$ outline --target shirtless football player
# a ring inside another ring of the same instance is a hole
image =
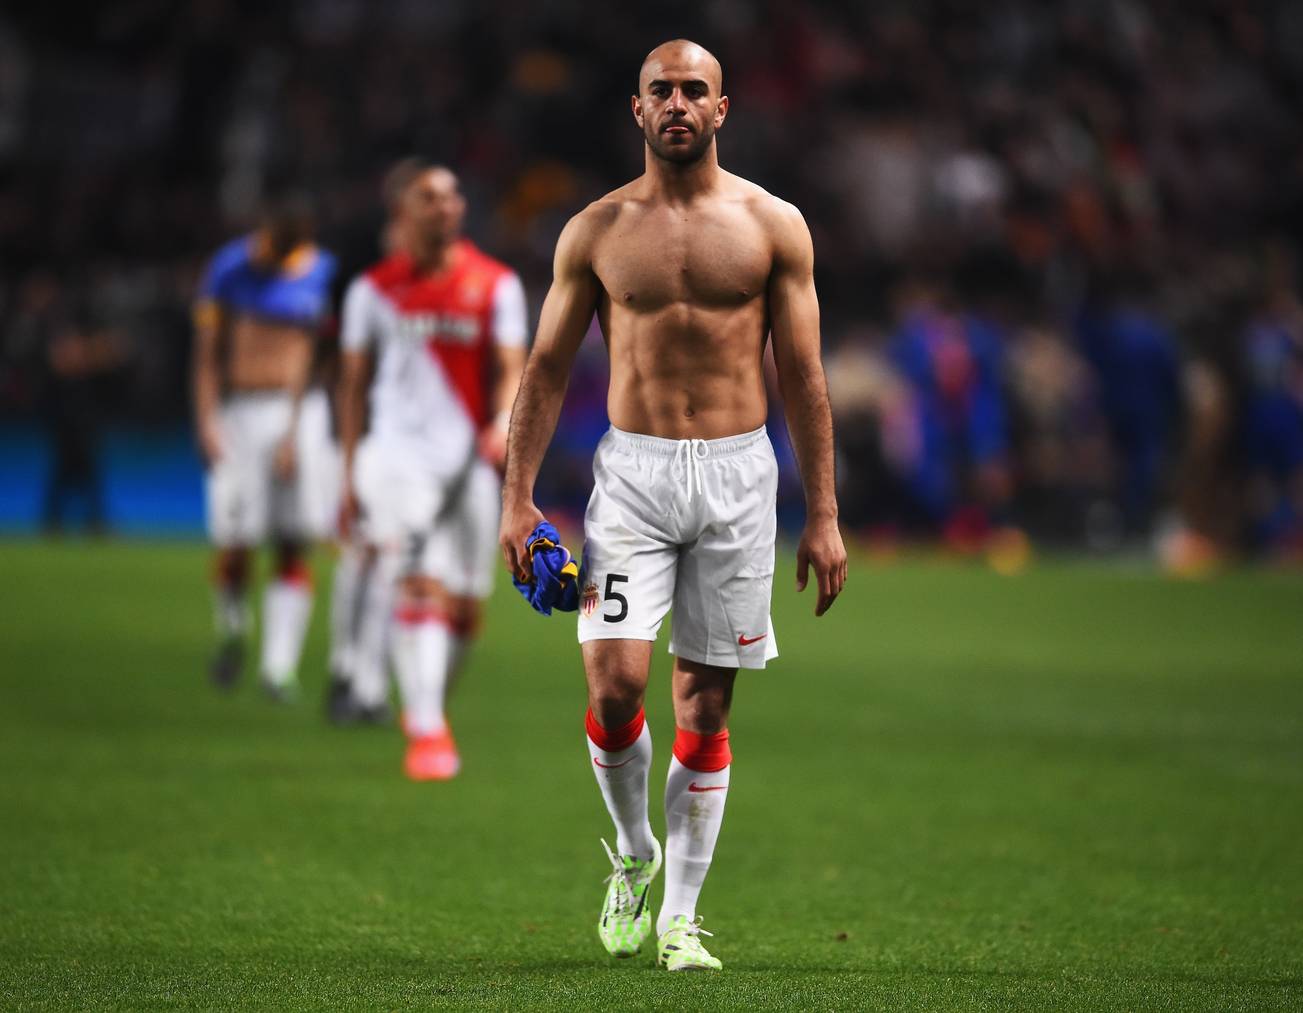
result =
[[[609,953],[621,957],[637,954],[651,927],[649,885],[664,864],[666,893],[657,920],[658,962],[671,970],[719,969],[722,963],[704,949],[696,905],[721,826],[731,762],[727,722],[737,668],[761,668],[778,653],[769,613],[774,562],[777,465],[764,426],[767,408],[762,366],[767,339],[772,341],[780,388],[805,490],[807,518],[796,557],[799,589],[813,567],[818,590],[816,615],[830,608],[846,579],[846,555],[838,527],[834,484],[832,424],[822,366],[811,235],[797,209],[718,166],[715,136],[729,110],[718,60],[697,44],[678,39],[655,48],[643,62],[631,111],[645,138],[645,174],[593,203],[569,222],[557,242],[553,280],[511,419],[500,540],[507,565],[521,580],[531,577],[525,540],[543,517],[533,501],[534,484],[559,414],[573,358],[595,312],[610,354],[609,429],[595,453],[593,493],[586,514],[579,634],[588,684],[587,748],[618,839],[598,933]],[[643,709],[652,645],[671,607],[675,736],[665,795],[667,838],[663,854],[648,821],[647,788],[652,749]]]

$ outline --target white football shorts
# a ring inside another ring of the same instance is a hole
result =
[[[613,428],[601,439],[594,458],[594,487],[585,516],[585,543],[580,578],[579,642],[602,639],[655,640],[666,613],[674,609],[669,652],[684,659],[715,666],[760,669],[778,654],[770,613],[775,550],[778,465],[765,429],[717,440],[672,440],[628,433]]]
[[[453,474],[429,467],[419,442],[391,437],[368,436],[359,444],[354,465],[354,482],[363,512],[361,534],[369,544],[401,554],[405,571],[438,579],[451,594],[484,599],[492,593],[497,552],[497,532],[500,509],[500,486],[496,471],[477,456]]]
[[[300,409],[296,462],[298,494],[299,523],[305,537],[313,541],[331,540],[337,533],[342,482],[342,454],[333,436],[330,403],[324,390],[314,388],[305,393]]]
[[[288,481],[277,478],[274,465],[277,447],[287,432],[291,416],[291,397],[283,391],[241,392],[230,395],[220,407],[220,424],[226,453],[206,473],[207,523],[211,540],[220,547],[255,546],[273,537],[305,541],[327,538],[334,527],[340,478],[338,454],[330,439],[329,408],[325,393],[314,389],[303,396],[296,439],[296,471]]]
[[[498,542],[498,529],[501,505],[501,485],[497,470],[482,459],[477,459],[461,485],[452,492],[445,510],[436,520],[433,534],[429,542],[426,564],[430,573],[453,595],[484,600],[492,594],[495,576],[501,560]]]

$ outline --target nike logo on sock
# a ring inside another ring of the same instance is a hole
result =
[[[747,646],[757,642],[767,637],[767,633],[755,637],[749,638],[743,635],[739,635],[737,643],[741,646]]]
[[[614,769],[622,767],[631,762],[634,757],[632,756],[620,763],[609,765],[602,763],[595,756],[592,761],[599,767],[605,769]]]
[[[688,791],[694,793],[701,793],[720,790],[726,790],[727,785],[709,786],[699,786],[694,782],[689,782]]]

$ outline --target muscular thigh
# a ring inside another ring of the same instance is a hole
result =
[[[603,725],[622,724],[632,719],[644,699],[649,673],[653,642],[645,640],[618,640],[606,639],[584,642],[582,649],[590,707]]]

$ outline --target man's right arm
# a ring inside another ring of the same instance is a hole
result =
[[[366,412],[366,396],[371,366],[370,292],[365,278],[358,278],[351,283],[346,293],[341,316],[341,364],[336,396],[337,430],[343,458],[343,490],[340,521],[341,532],[346,533],[359,512],[352,478],[354,457],[361,438]]]
[[[220,459],[224,451],[219,419],[221,393],[220,350],[225,314],[219,303],[209,300],[203,300],[196,306],[194,315],[195,329],[192,356],[192,381],[196,431],[205,465],[211,467]]]
[[[518,577],[527,581],[532,575],[529,558],[523,551],[524,541],[543,517],[533,500],[534,485],[545,453],[555,431],[573,361],[597,307],[601,287],[593,271],[591,254],[597,223],[591,209],[576,216],[566,226],[558,241],[554,261],[554,279],[542,308],[537,335],[514,402],[509,431],[504,484],[500,543],[507,566]]]

